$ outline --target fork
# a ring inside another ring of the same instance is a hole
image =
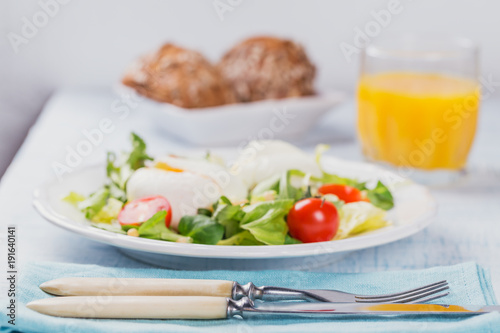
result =
[[[41,289],[50,294],[61,296],[94,296],[98,295],[115,296],[219,296],[231,298],[237,300],[247,297],[252,300],[274,301],[287,300],[299,300],[316,302],[357,303],[409,303],[417,301],[429,301],[446,296],[448,293],[437,294],[450,288],[445,280],[401,292],[382,295],[358,295],[341,291],[321,289],[315,290],[303,290],[269,286],[256,287],[252,282],[242,285],[234,281],[217,280],[187,279],[125,278],[73,278],[61,278],[45,282],[40,285]]]
[[[343,303],[410,303],[418,301],[421,303],[447,296],[449,292],[437,294],[450,288],[447,282],[448,281],[444,280],[402,292],[378,295],[359,295],[342,291],[325,289],[304,290],[267,286],[257,287],[251,282],[242,286],[236,283],[232,295],[232,299],[239,299],[243,297],[247,297],[253,300],[259,299],[265,301],[290,300],[298,300]]]

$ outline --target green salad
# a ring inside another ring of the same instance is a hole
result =
[[[238,167],[226,167],[221,159],[209,154],[202,158],[191,158],[168,155],[154,159],[146,151],[146,144],[138,135],[131,133],[132,150],[122,154],[108,153],[105,171],[107,176],[107,182],[87,196],[72,191],[63,200],[79,209],[94,227],[125,235],[163,241],[215,245],[279,245],[331,241],[347,238],[388,226],[385,212],[393,208],[394,202],[391,192],[381,181],[368,183],[326,172],[321,165],[321,158],[327,146],[318,145],[315,158],[284,142],[278,141],[257,142],[262,148],[240,158]]]

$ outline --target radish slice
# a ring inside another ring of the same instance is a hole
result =
[[[168,228],[170,224],[172,216],[172,211],[171,206],[168,200],[162,196],[151,196],[134,200],[128,203],[123,207],[118,216],[118,220],[121,225],[133,225],[138,226],[150,218],[158,212],[163,210],[167,211],[165,222],[166,227]]]

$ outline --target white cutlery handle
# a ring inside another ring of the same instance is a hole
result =
[[[185,279],[135,278],[61,278],[45,282],[39,286],[41,289],[51,294],[61,296],[136,296],[208,296],[231,297],[233,285],[233,281],[217,280]]]
[[[82,318],[101,318],[140,319],[222,319],[227,317],[227,306],[228,300],[223,297],[199,296],[198,297],[192,296],[72,296],[68,297],[57,297],[38,300],[29,303],[27,307],[40,313],[52,316]]]

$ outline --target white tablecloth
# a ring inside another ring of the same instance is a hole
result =
[[[97,127],[101,118],[112,117],[115,127],[82,163],[79,167],[104,161],[106,150],[128,149],[128,133],[132,130],[144,137],[152,154],[172,151],[178,152],[191,147],[160,131],[137,110],[121,121],[112,110],[116,96],[107,90],[64,90],[56,93],[46,106],[13,162],[0,183],[0,215],[2,222],[0,233],[5,240],[6,224],[17,224],[19,263],[30,261],[50,261],[95,264],[107,266],[142,267],[147,266],[124,256],[115,248],[86,239],[51,225],[40,217],[31,206],[33,189],[42,182],[55,177],[52,167],[53,162],[63,162],[67,146],[73,147],[84,138],[82,131]],[[470,175],[459,184],[452,187],[431,190],[439,203],[439,211],[437,219],[430,227],[414,236],[391,244],[356,252],[342,260],[318,270],[334,272],[364,272],[385,270],[414,269],[471,261],[475,261],[491,270],[495,290],[500,293],[500,130],[500,101],[490,100],[483,104],[477,138],[470,159]],[[326,116],[311,133],[300,141],[300,146],[310,150],[318,143],[322,142],[332,144],[330,154],[351,159],[361,159],[355,136],[355,105],[352,100]],[[6,251],[4,245],[0,251]]]

